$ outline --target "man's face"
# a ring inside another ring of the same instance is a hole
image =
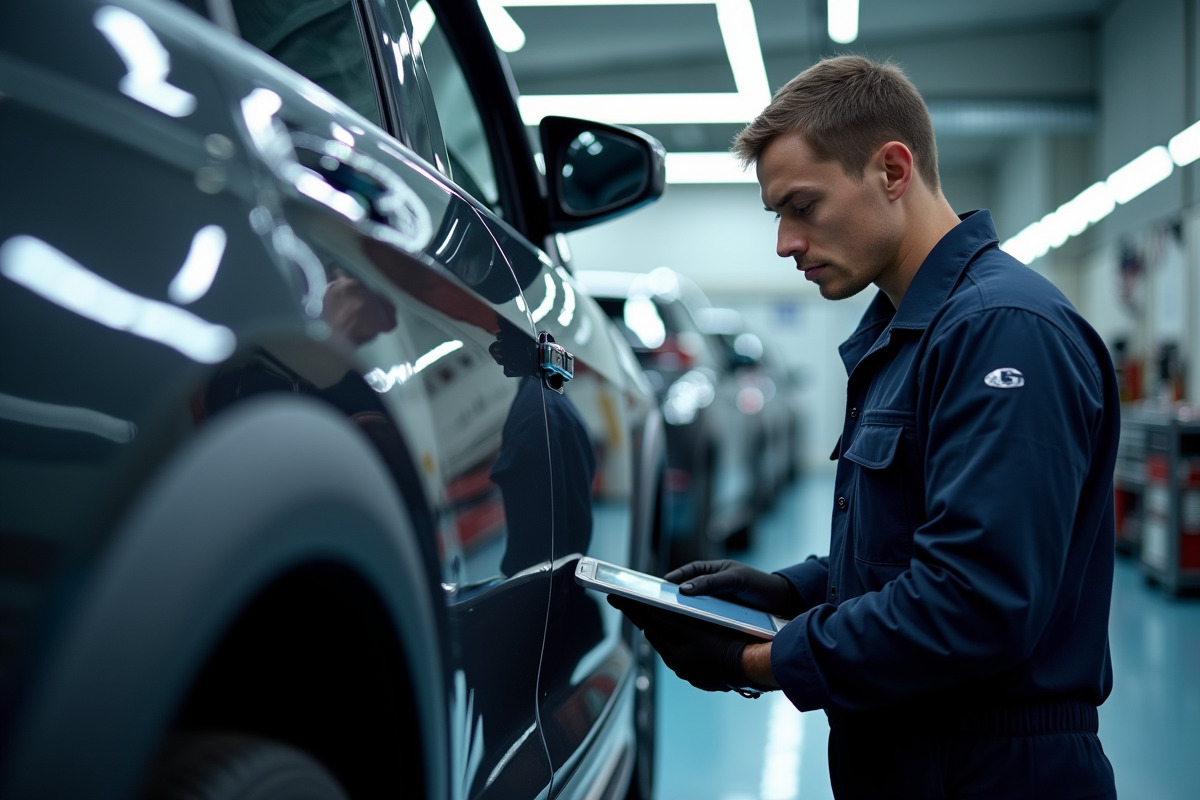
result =
[[[842,299],[853,296],[872,283],[885,282],[899,262],[899,216],[888,199],[884,171],[874,158],[868,163],[861,181],[852,180],[837,161],[819,160],[800,133],[780,135],[768,145],[757,162],[757,174],[765,207],[778,215],[777,254],[785,258],[792,258],[807,280],[816,283],[823,298]]]

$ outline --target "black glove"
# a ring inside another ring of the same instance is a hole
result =
[[[805,610],[803,601],[796,587],[782,574],[764,572],[732,560],[717,560],[692,562],[665,574],[664,579],[669,582],[680,584],[680,593],[684,595],[716,595],[788,619],[793,618]]]
[[[757,696],[762,690],[751,686],[742,666],[742,652],[747,644],[762,641],[725,627],[656,608],[634,600],[611,594],[606,598],[610,604],[621,611],[636,627],[643,631],[648,641],[677,676],[705,691],[737,691],[746,696]]]

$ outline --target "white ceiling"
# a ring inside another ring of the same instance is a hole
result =
[[[1072,135],[1090,133],[1096,119],[1096,42],[1100,25],[1113,0],[860,0],[860,37],[850,45],[835,45],[826,34],[826,0],[719,0],[727,7],[751,4],[769,87],[773,91],[822,55],[848,51],[893,60],[903,66],[926,97],[934,117],[943,169],[987,169],[1014,137],[1043,132]],[[560,6],[526,6],[500,0],[526,35],[525,46],[508,56],[521,95],[651,93],[732,93],[738,90],[718,21],[716,0],[668,1],[661,5],[614,5],[622,0],[576,0]],[[671,152],[725,150],[742,122],[670,124],[648,124],[636,119],[614,120],[637,124],[660,138]]]

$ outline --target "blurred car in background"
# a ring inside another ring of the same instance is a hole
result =
[[[625,334],[658,397],[667,427],[668,468],[664,488],[664,526],[672,565],[694,559],[719,557],[726,549],[743,549],[750,544],[762,490],[757,483],[764,472],[759,464],[763,432],[755,408],[724,345],[698,325],[696,314],[712,304],[697,284],[675,271],[662,266],[648,273],[580,269],[575,278]]]
[[[713,307],[697,309],[696,319],[700,328],[715,339],[738,380],[737,406],[754,422],[755,431],[753,435],[759,457],[753,464],[760,471],[754,482],[758,492],[754,501],[760,512],[770,508],[786,485],[797,476],[802,457],[801,444],[802,421],[794,372],[779,360],[761,337],[748,326],[742,314],[733,308]]]

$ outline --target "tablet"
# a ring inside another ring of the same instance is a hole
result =
[[[719,597],[706,595],[690,596],[680,594],[677,585],[651,575],[588,557],[582,557],[576,567],[575,580],[582,585],[605,593],[621,595],[647,604],[718,624],[764,639],[772,639],[788,621],[763,611],[747,607]]]

